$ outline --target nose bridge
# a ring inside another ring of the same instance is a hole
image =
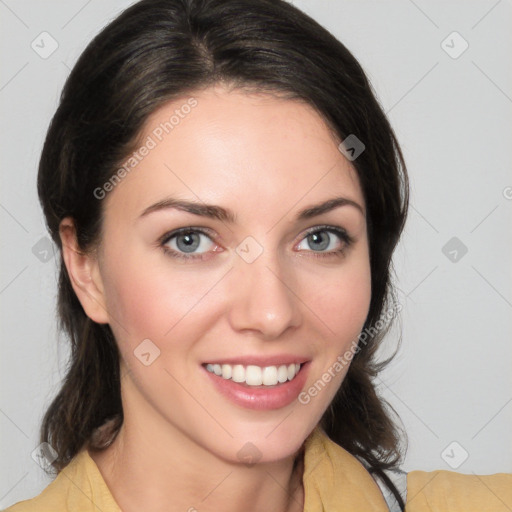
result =
[[[258,249],[251,240],[241,243],[237,250],[238,255],[235,261],[232,275],[234,294],[230,314],[230,320],[234,329],[258,331],[262,335],[268,339],[277,337],[290,326],[297,327],[300,323],[300,313],[296,297],[293,291],[293,277],[292,268],[285,265],[279,258],[276,249],[262,248]]]

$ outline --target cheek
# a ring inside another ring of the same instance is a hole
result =
[[[366,259],[360,259],[356,263],[340,268],[340,272],[333,274],[327,279],[318,279],[317,284],[322,283],[321,289],[311,281],[306,287],[305,297],[310,297],[306,302],[313,312],[324,325],[327,332],[327,336],[339,346],[357,337],[367,317],[371,298],[371,277],[369,263]]]
[[[130,346],[136,345],[147,338],[162,346],[172,340],[177,325],[182,335],[184,328],[192,339],[194,334],[188,331],[193,330],[197,324],[188,320],[198,317],[194,313],[198,309],[202,299],[215,281],[214,276],[209,275],[201,276],[187,270],[171,271],[171,265],[160,255],[152,257],[133,251],[130,256],[110,257],[109,261],[116,263],[106,265],[104,271],[105,294],[108,311],[112,319],[112,326],[118,340],[129,341]],[[209,320],[204,317],[202,327]]]
[[[317,360],[312,367],[306,386],[298,398],[298,402],[308,410],[311,416],[319,419],[333,399],[345,377],[358,346],[358,340],[369,310],[371,295],[371,276],[369,262],[362,258],[342,269],[328,280],[322,280],[322,291],[311,292],[309,306],[317,319],[318,331],[320,340],[316,346]]]

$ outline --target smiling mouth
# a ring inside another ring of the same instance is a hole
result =
[[[261,367],[254,365],[249,365],[245,366],[240,364],[230,365],[232,364],[208,364],[204,365],[207,371],[224,379],[249,386],[275,386],[293,380],[300,371],[302,364],[294,363],[288,365],[270,366]]]

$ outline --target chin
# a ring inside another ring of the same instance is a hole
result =
[[[233,429],[238,434],[231,439],[225,439],[226,443],[222,448],[222,453],[218,452],[220,447],[216,445],[215,450],[220,457],[232,463],[240,463],[251,465],[258,463],[271,463],[293,457],[298,453],[309,434],[316,426],[317,422],[311,423],[294,417],[293,411],[288,417],[284,416],[278,420],[269,428],[268,423],[263,427],[259,425],[246,425]]]

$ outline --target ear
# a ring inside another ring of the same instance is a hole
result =
[[[103,285],[100,274],[96,253],[85,253],[79,248],[76,236],[76,229],[74,221],[71,217],[66,217],[60,222],[59,231],[62,247],[63,259],[73,288],[87,316],[96,323],[109,323],[109,316],[107,311]]]

